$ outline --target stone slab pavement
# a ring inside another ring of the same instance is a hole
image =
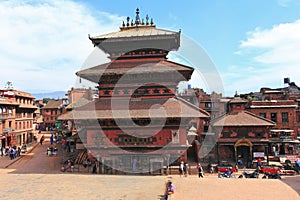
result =
[[[159,200],[163,199],[164,189],[165,184],[169,179],[175,184],[175,193],[172,197],[172,200],[225,199],[243,199],[267,200],[282,199],[286,200],[293,199],[300,199],[295,187],[293,188],[283,182],[285,181],[290,182],[289,177],[283,177],[284,181],[268,179],[219,179],[216,174],[212,175],[206,175],[203,179],[199,178],[195,175],[191,175],[187,177],[179,177],[179,175],[165,176],[136,176],[124,175],[120,176],[112,175],[101,175],[64,173],[60,171],[60,166],[61,157],[48,157],[45,153],[48,143],[47,141],[45,144],[36,146],[29,155],[23,157],[8,167],[0,170],[0,200],[17,199],[44,199],[59,199],[72,199],[124,200]],[[297,184],[299,180],[300,176],[294,176],[293,183]]]
[[[11,160],[9,156],[0,156],[0,168],[6,168],[18,161],[20,159],[28,154],[30,154],[39,143],[36,143],[34,142],[27,145],[27,152],[25,153],[21,153],[20,157],[18,157],[14,159]]]
[[[177,176],[168,177],[166,176],[129,176],[73,174],[69,173],[47,174],[15,174],[13,169],[0,169],[0,185],[2,185],[0,192],[0,199],[60,199],[87,199],[110,200],[148,200],[163,199],[164,185],[167,180],[172,180],[175,186],[175,193],[171,199],[176,200],[220,199],[241,199],[269,200],[279,199],[290,200],[300,199],[298,193],[280,180],[262,179],[220,179],[215,176],[210,176],[200,179],[194,175],[186,178]]]

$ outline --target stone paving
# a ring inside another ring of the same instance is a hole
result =
[[[29,154],[30,154],[31,151],[35,148],[38,143],[30,143],[27,147],[27,152],[25,153],[21,153],[20,157],[18,157],[12,160],[8,157],[10,156],[0,156],[0,168],[6,168],[10,166],[11,165],[16,162],[23,157]]]
[[[112,200],[142,200],[163,199],[164,189],[164,185],[167,180],[172,180],[175,186],[175,193],[172,197],[172,200],[225,199],[262,199],[266,200],[271,199],[300,199],[299,194],[288,185],[279,180],[263,179],[220,179],[215,175],[206,175],[202,180],[195,175],[184,177],[179,177],[178,175],[166,176],[129,176],[101,175],[64,173],[59,171],[61,164],[61,155],[54,157],[50,157],[46,155],[45,150],[48,144],[39,145],[31,152],[5,169],[0,169],[0,183],[1,187],[0,192],[0,199],[60,199],[89,199]],[[294,180],[299,180],[300,176],[296,176]]]
[[[271,199],[294,199],[299,199],[299,195],[287,185],[278,180],[248,179],[219,179],[215,176],[208,176],[203,179],[194,176],[190,176],[186,178],[181,178],[177,176],[172,177],[160,176],[124,176],[102,175],[90,175],[66,174],[16,174],[10,169],[2,169],[0,183],[2,186],[0,194],[0,199],[89,199],[112,200],[128,200],[161,199],[164,192],[164,182],[171,179],[176,187],[172,200],[222,199],[262,199],[266,200]]]

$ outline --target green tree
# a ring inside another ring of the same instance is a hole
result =
[[[52,99],[50,98],[43,98],[43,103],[46,104]]]

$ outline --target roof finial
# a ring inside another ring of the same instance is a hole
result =
[[[238,92],[236,90],[235,93],[234,97],[239,97]]]
[[[126,26],[128,27],[130,24],[130,17],[127,17],[127,21]]]
[[[154,25],[153,18],[151,18],[151,20],[150,25],[153,26]]]
[[[146,25],[149,25],[149,17],[147,13],[146,18]]]
[[[139,10],[139,8],[137,8],[136,11],[136,17],[135,24],[137,27],[140,23]]]

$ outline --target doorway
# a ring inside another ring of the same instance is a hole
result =
[[[237,158],[238,160],[242,160],[243,165],[247,167],[250,167],[252,159],[251,158],[250,147],[248,146],[238,146],[237,149]]]

